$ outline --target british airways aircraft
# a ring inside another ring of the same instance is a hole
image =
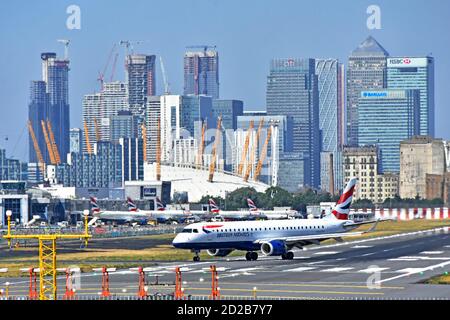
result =
[[[149,218],[146,214],[142,214],[138,212],[128,211],[105,211],[101,209],[97,202],[97,199],[91,196],[90,201],[92,208],[92,214],[94,218],[91,220],[90,224],[92,224],[98,219],[120,223],[138,223],[145,224]]]
[[[179,234],[175,238],[172,243],[175,248],[190,249],[195,255],[193,261],[200,261],[199,252],[206,249],[209,255],[219,257],[225,257],[235,250],[247,251],[246,257],[248,261],[259,259],[257,251],[261,251],[264,256],[279,256],[285,260],[291,260],[295,257],[292,249],[296,247],[300,249],[307,245],[318,244],[328,239],[334,239],[341,242],[343,237],[358,236],[365,233],[373,231],[381,220],[357,223],[348,219],[352,199],[357,180],[356,178],[351,178],[340,199],[330,214],[322,219],[277,220],[210,223],[197,223],[189,225]],[[370,230],[365,232],[349,232],[364,224],[375,224]]]
[[[230,221],[237,220],[254,220],[264,218],[266,217],[257,210],[255,211],[250,208],[248,211],[222,211],[213,199],[211,199],[213,198],[209,199],[209,204],[211,213],[213,214],[215,219],[213,220],[217,220],[217,218],[223,218],[221,219],[227,221],[232,220]]]

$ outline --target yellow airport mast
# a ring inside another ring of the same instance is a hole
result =
[[[39,285],[40,289],[39,294],[39,300],[57,300],[57,284],[56,280],[57,272],[57,264],[56,255],[57,257],[56,244],[57,240],[81,239],[85,239],[85,244],[87,247],[88,240],[91,236],[88,231],[88,220],[89,210],[84,210],[84,234],[22,234],[15,235],[11,234],[11,221],[12,211],[8,210],[6,213],[7,219],[7,234],[2,237],[8,240],[8,246],[11,247],[11,241],[14,239],[20,240],[21,239],[37,239],[39,244]]]

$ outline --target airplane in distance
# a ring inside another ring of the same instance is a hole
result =
[[[227,221],[244,220],[248,220],[265,219],[265,216],[258,211],[249,210],[247,211],[242,210],[240,211],[222,211],[216,203],[211,197],[209,200],[210,211],[213,216],[212,219],[214,221]]]
[[[355,222],[348,219],[351,204],[357,180],[353,177],[348,183],[341,197],[330,214],[321,219],[275,220],[208,223],[196,223],[186,226],[175,238],[172,243],[175,248],[191,250],[195,255],[193,261],[200,261],[199,253],[205,249],[210,256],[225,257],[235,250],[247,251],[246,256],[247,261],[258,260],[258,250],[265,256],[278,256],[285,260],[294,260],[293,248],[302,248],[309,245],[318,244],[331,238],[341,242],[343,237],[359,236],[365,233],[373,231],[382,219],[365,222]],[[375,224],[369,231],[350,232],[365,224]]]
[[[89,222],[89,226],[93,224],[98,220],[110,221],[121,224],[125,224],[127,223],[131,224],[133,223],[146,224],[149,218],[147,215],[138,212],[122,211],[112,211],[102,210],[98,204],[96,197],[90,197],[90,201],[92,209],[91,208],[93,219]]]
[[[201,220],[194,215],[192,215],[190,211],[186,210],[167,210],[165,206],[159,198],[160,197],[156,197],[156,210],[142,210],[138,209],[136,203],[129,197],[127,197],[127,200],[129,212],[133,212],[145,215],[149,218],[155,219],[159,223],[166,223],[171,222],[182,223],[186,221],[196,221]]]
[[[292,218],[299,217],[299,215],[298,211],[294,210],[263,210],[258,208],[252,199],[248,198],[247,202],[250,212],[264,216],[268,219],[274,220],[275,219],[287,219]]]

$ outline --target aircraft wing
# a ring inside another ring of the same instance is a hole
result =
[[[290,237],[285,237],[266,239],[260,239],[255,241],[254,243],[260,244],[265,242],[276,241],[276,240],[280,241],[284,241],[287,245],[291,245],[299,242],[308,241],[317,241],[331,239],[339,239],[345,237],[349,237],[360,236],[366,232],[360,231],[362,232],[340,233],[336,233],[322,234],[302,236]]]

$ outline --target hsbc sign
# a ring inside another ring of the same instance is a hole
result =
[[[402,58],[388,58],[388,62],[387,65],[388,67],[401,68],[422,67],[426,67],[428,64],[428,59],[426,58],[411,58],[406,57]]]

